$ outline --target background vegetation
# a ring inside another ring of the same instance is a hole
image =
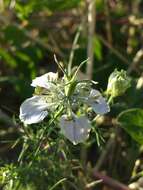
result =
[[[143,66],[142,62],[143,54],[143,0],[96,0],[96,2],[89,0],[15,0],[0,0],[0,167],[0,180],[1,188],[9,190],[25,190],[46,190],[61,189],[65,190],[74,189],[78,190],[91,189],[100,189],[102,190],[119,189],[123,190],[128,189],[128,184],[132,188],[141,189],[142,184],[143,166],[142,161],[143,149],[142,145],[143,141]],[[89,57],[91,58],[89,62],[82,70],[79,77],[83,78],[87,76],[99,82],[98,89],[106,90],[109,75],[116,67],[118,70],[125,69],[131,78],[131,86],[124,95],[115,99],[111,107],[111,112],[98,120],[95,124],[95,129],[86,143],[74,146],[60,134],[55,129],[42,146],[44,147],[44,151],[40,151],[38,155],[33,156],[31,147],[35,147],[36,139],[40,133],[40,130],[45,123],[37,126],[32,126],[33,139],[26,138],[26,135],[18,118],[20,105],[22,101],[31,96],[33,89],[30,85],[32,79],[40,75],[50,71],[54,72],[58,69],[53,57],[54,53],[63,64],[67,65],[70,57],[71,50],[74,50],[73,65],[77,65]],[[25,153],[20,153],[22,148]],[[90,22],[89,16],[93,21]],[[92,9],[89,8],[92,3]]]

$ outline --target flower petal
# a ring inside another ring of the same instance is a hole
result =
[[[41,76],[36,78],[32,81],[31,86],[36,87],[42,87],[48,89],[49,89],[55,86],[52,82],[56,80],[57,80],[58,76],[57,73],[56,73],[51,72],[47,73]]]
[[[20,108],[20,116],[19,116],[21,121],[25,124],[29,124],[38,123],[42,121],[47,115],[48,113],[47,111],[48,105],[44,100],[42,97],[38,96],[34,96],[31,98],[29,98],[25,100],[22,104]]]
[[[106,98],[103,98],[101,94],[98,90],[92,89],[88,98],[88,99],[86,103],[91,106],[95,113],[96,112],[98,114],[102,115],[110,111],[110,108],[105,99]]]
[[[88,138],[91,126],[90,125],[88,119],[84,116],[78,117],[74,115],[73,118],[69,119],[67,115],[62,115],[62,116],[60,120],[60,125],[62,133],[64,134],[66,138],[67,138],[75,145],[81,142],[83,142]]]

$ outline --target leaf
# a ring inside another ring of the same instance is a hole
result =
[[[17,63],[13,56],[7,51],[1,48],[0,49],[0,61],[2,59],[3,60],[7,63],[6,64],[13,68],[15,68],[17,65]]]
[[[99,61],[102,60],[102,48],[101,43],[99,39],[99,37],[98,39],[96,35],[93,40],[93,42],[94,52],[95,56]]]
[[[118,121],[128,134],[136,141],[140,144],[143,144],[143,109],[136,108],[134,109],[129,109],[120,113],[117,119],[118,119]]]

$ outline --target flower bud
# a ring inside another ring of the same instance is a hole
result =
[[[123,70],[119,71],[116,69],[115,70],[112,74],[111,72],[111,76],[110,74],[108,81],[107,91],[106,91],[108,95],[111,95],[112,97],[116,97],[121,95],[125,93],[125,92],[130,86],[130,84],[131,80],[129,76],[128,78],[126,71]]]

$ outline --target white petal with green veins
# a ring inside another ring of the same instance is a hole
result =
[[[37,77],[32,81],[31,86],[36,87],[40,87],[48,89],[50,89],[56,86],[52,83],[52,82],[57,80],[58,76],[57,77],[57,73],[56,73],[51,72],[47,73],[39,77]]]
[[[60,121],[60,127],[62,132],[66,138],[67,138],[75,145],[79,143],[83,142],[88,138],[91,127],[88,120],[85,116],[78,117],[74,115],[72,118],[68,118],[68,116],[66,115],[62,115]]]
[[[91,106],[95,113],[102,115],[110,111],[109,105],[107,104],[105,98],[103,98],[101,94],[98,90],[92,89],[89,96],[87,101],[86,103]]]
[[[48,105],[44,99],[40,96],[33,96],[33,97],[26,99],[22,104],[20,108],[20,116],[19,116],[21,121],[25,124],[29,124],[38,123],[42,121],[48,114],[47,108],[48,110]]]

